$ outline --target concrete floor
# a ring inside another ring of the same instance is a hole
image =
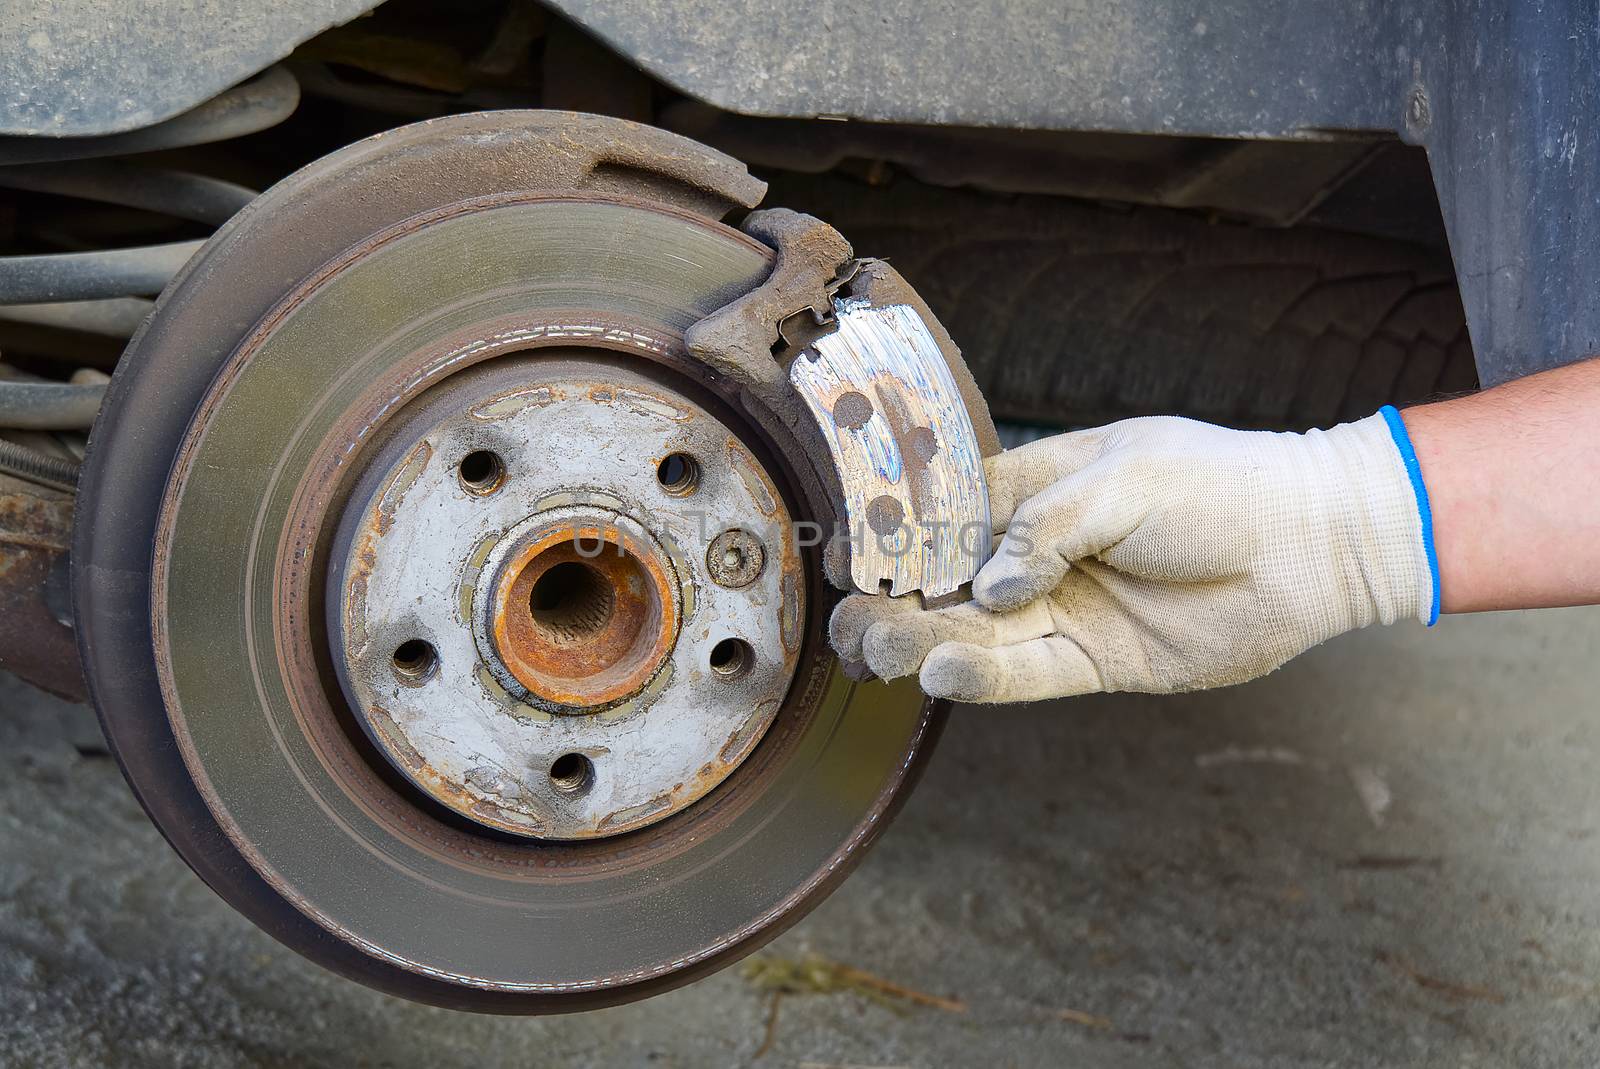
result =
[[[1169,699],[1115,696],[1020,708],[959,710],[925,780],[892,830],[843,889],[767,952],[786,959],[816,953],[907,987],[964,1002],[965,1011],[875,1001],[852,990],[783,996],[762,1066],[1137,1066],[1568,1065],[1594,1062],[1600,1042],[1600,609],[1446,620],[1433,634],[1409,625],[1345,636],[1262,681],[1227,691]],[[524,1020],[473,1017],[406,1004],[321,973],[237,918],[188,872],[144,819],[109,758],[79,754],[94,730],[74,711],[6,678],[0,681],[0,1065],[697,1066],[751,1064],[766,1035],[772,1000],[737,968],[643,1004],[578,1016]]]

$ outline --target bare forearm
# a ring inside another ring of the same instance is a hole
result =
[[[1467,397],[1407,409],[1402,415],[1420,464],[1433,515],[1442,608],[1446,613],[1600,603],[1600,358],[1541,373]]]

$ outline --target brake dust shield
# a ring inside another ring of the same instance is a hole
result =
[[[728,158],[654,129],[566,113],[497,112],[420,123],[353,145],[285,179],[224,227],[168,290],[120,366],[87,457],[73,560],[81,649],[107,737],[142,804],[187,862],[225,899],[279,939],[317,962],[382,990],[441,1005],[501,1012],[557,1012],[627,1001],[697,977],[771,939],[840,881],[906,794],[945,712],[908,684],[850,682],[822,637],[830,602],[818,552],[776,532],[832,510],[789,460],[804,448],[748,398],[732,405],[719,378],[685,352],[683,331],[767,278],[772,250],[716,219],[759,199],[763,187]],[[614,556],[583,557],[585,537]]]

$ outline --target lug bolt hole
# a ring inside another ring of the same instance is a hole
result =
[[[681,453],[671,453],[658,464],[657,475],[659,483],[666,492],[678,496],[684,496],[694,492],[700,480],[701,470],[699,463],[689,454]]]
[[[709,665],[713,672],[725,680],[731,680],[743,675],[750,669],[754,660],[754,653],[750,645],[742,639],[728,638],[720,641],[711,649]]]
[[[463,457],[458,468],[459,478],[464,488],[470,493],[482,496],[492,494],[503,484],[505,477],[504,463],[496,453],[486,450],[476,450]]]
[[[434,646],[424,640],[414,639],[403,642],[394,652],[392,658],[393,669],[402,682],[414,685],[425,681],[436,672],[438,665],[438,655]]]
[[[549,769],[549,778],[552,786],[559,792],[570,794],[577,794],[585,791],[592,785],[594,777],[594,766],[590,759],[582,754],[573,752],[565,754],[555,760]]]

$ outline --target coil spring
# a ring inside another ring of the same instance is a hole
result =
[[[115,135],[70,138],[0,137],[0,187],[60,195],[145,210],[217,228],[255,197],[255,191],[233,183],[181,171],[144,166],[126,157],[148,152],[222,141],[267,129],[286,119],[299,103],[299,87],[291,73],[281,68],[273,68],[182,115],[149,127]],[[0,320],[67,329],[113,338],[131,337],[149,313],[155,297],[204,242],[186,241],[91,251],[0,256]],[[85,386],[0,381],[0,427],[82,431],[91,424],[98,399],[85,406]],[[76,464],[17,443],[0,441],[0,471],[46,485],[70,489],[76,479]]]

